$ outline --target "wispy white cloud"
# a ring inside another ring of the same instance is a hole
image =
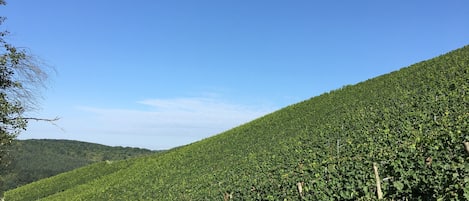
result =
[[[82,112],[87,113],[86,120],[81,120],[78,122],[88,122],[85,124],[65,127],[66,132],[76,133],[82,135],[82,138],[91,141],[99,141],[99,143],[120,145],[123,146],[140,146],[154,149],[169,148],[182,145],[214,135],[264,115],[273,110],[273,108],[246,106],[230,103],[217,98],[193,97],[188,98],[160,99],[148,99],[139,101],[136,103],[147,107],[143,109],[97,108],[99,107],[82,106],[77,108]]]

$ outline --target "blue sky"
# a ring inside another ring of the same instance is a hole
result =
[[[57,73],[52,73],[48,89],[43,92],[42,108],[32,115],[43,117],[62,117],[56,124],[63,129],[41,122],[31,122],[28,131],[19,136],[20,139],[39,138],[73,139],[115,146],[129,146],[153,149],[165,149],[193,142],[211,136],[289,105],[337,88],[369,79],[436,56],[469,44],[469,3],[463,0],[441,1],[345,1],[213,0],[142,0],[138,1],[46,0],[39,1],[9,0],[7,6],[0,8],[0,13],[8,18],[2,28],[10,31],[9,41],[19,47],[26,47],[45,62],[56,69]]]

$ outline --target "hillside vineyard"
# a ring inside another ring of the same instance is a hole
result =
[[[108,163],[99,163],[30,184],[4,193],[6,200],[208,200],[374,200],[382,197],[387,200],[469,200],[469,154],[463,145],[469,141],[469,45],[441,56],[351,86],[347,86],[290,106],[215,136],[156,155]]]

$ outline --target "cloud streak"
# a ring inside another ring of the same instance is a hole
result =
[[[222,100],[212,98],[191,97],[187,98],[163,99],[148,99],[136,102],[141,106],[145,106],[145,109],[130,109],[87,107],[78,107],[79,110],[87,114],[87,119],[79,122],[89,122],[84,125],[72,126],[64,129],[71,133],[79,133],[79,130],[86,130],[87,134],[81,134],[83,139],[100,143],[124,146],[136,146],[154,149],[165,149],[186,144],[214,135],[252,120],[273,111],[273,108],[245,106],[226,102]],[[105,142],[101,141],[108,138],[112,139]]]

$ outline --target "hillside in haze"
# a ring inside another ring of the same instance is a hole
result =
[[[77,141],[65,140],[45,140],[18,140],[11,149],[12,157],[12,164],[0,172],[0,177],[1,191],[7,190],[35,181],[93,163],[108,160],[121,160],[156,152],[144,149],[125,147],[113,147],[97,144]]]
[[[109,163],[101,162],[29,184],[5,193],[6,200],[227,200],[373,200],[381,196],[388,200],[469,200],[469,153],[463,145],[469,141],[469,46],[354,85],[335,90],[290,106],[215,136],[159,154]]]

